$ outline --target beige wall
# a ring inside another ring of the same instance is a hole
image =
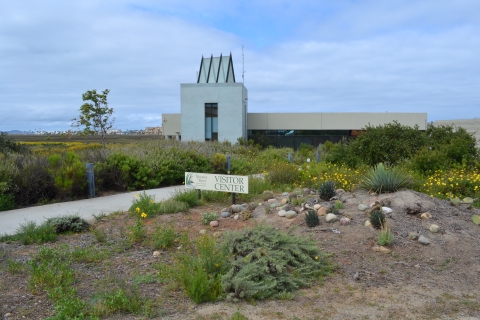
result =
[[[464,128],[467,132],[472,133],[475,137],[477,142],[477,146],[479,146],[480,148],[480,118],[474,118],[474,119],[452,120],[438,120],[433,123],[434,126],[449,125],[451,125]]]
[[[366,125],[378,126],[393,122],[395,120],[401,124],[413,127],[418,124],[420,130],[426,130],[427,118],[427,113],[248,113],[248,130],[359,130],[364,129]],[[181,114],[163,114],[163,133],[165,136],[174,135],[181,131]]]
[[[179,134],[176,132],[180,132],[181,124],[181,115],[179,114],[162,114],[163,134],[165,136],[175,136]]]
[[[395,120],[401,124],[413,127],[418,124],[420,130],[426,130],[427,118],[427,113],[248,113],[248,129],[251,130],[343,130],[361,130],[367,125],[377,126],[393,122]]]

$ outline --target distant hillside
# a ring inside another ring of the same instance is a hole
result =
[[[16,135],[20,134],[24,135],[25,134],[29,134],[29,132],[26,132],[18,130],[9,130],[11,131],[6,131],[7,134],[12,135]]]

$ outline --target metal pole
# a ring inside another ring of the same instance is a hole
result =
[[[86,164],[86,173],[88,190],[88,194],[90,198],[94,198],[95,196],[95,192],[94,173],[94,165],[93,163],[90,163]]]
[[[292,157],[292,154],[290,153],[288,153],[288,160],[291,164],[293,159]]]
[[[228,155],[227,157],[226,155],[227,163],[227,174],[230,175],[231,165],[231,161],[230,163],[231,158],[232,157]],[[236,197],[235,193],[232,193],[232,204],[236,204]]]
[[[316,153],[316,161],[317,163],[320,162],[320,154],[318,150]]]

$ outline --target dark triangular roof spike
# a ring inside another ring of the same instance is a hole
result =
[[[233,65],[232,53],[231,52],[227,60],[221,53],[219,57],[214,57],[212,53],[210,58],[204,58],[203,54],[200,66],[200,70],[198,74],[197,83],[234,83],[235,79]]]

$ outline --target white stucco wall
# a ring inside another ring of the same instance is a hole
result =
[[[383,125],[396,121],[403,125],[412,126],[418,125],[420,130],[426,130],[427,120],[427,113],[248,113],[248,129],[251,130],[359,130],[363,129],[368,125],[374,126]]]
[[[444,120],[438,120],[433,123],[434,127],[435,126],[449,125],[448,126],[452,125],[455,127],[461,127],[465,129],[469,133],[473,134],[477,142],[477,146],[480,147],[480,118],[472,118],[474,119]]]
[[[247,137],[247,113],[248,93],[242,83],[204,83],[196,84],[181,84],[181,135],[183,141],[205,141],[205,103],[218,103],[218,141],[228,141],[235,143],[239,137]]]

